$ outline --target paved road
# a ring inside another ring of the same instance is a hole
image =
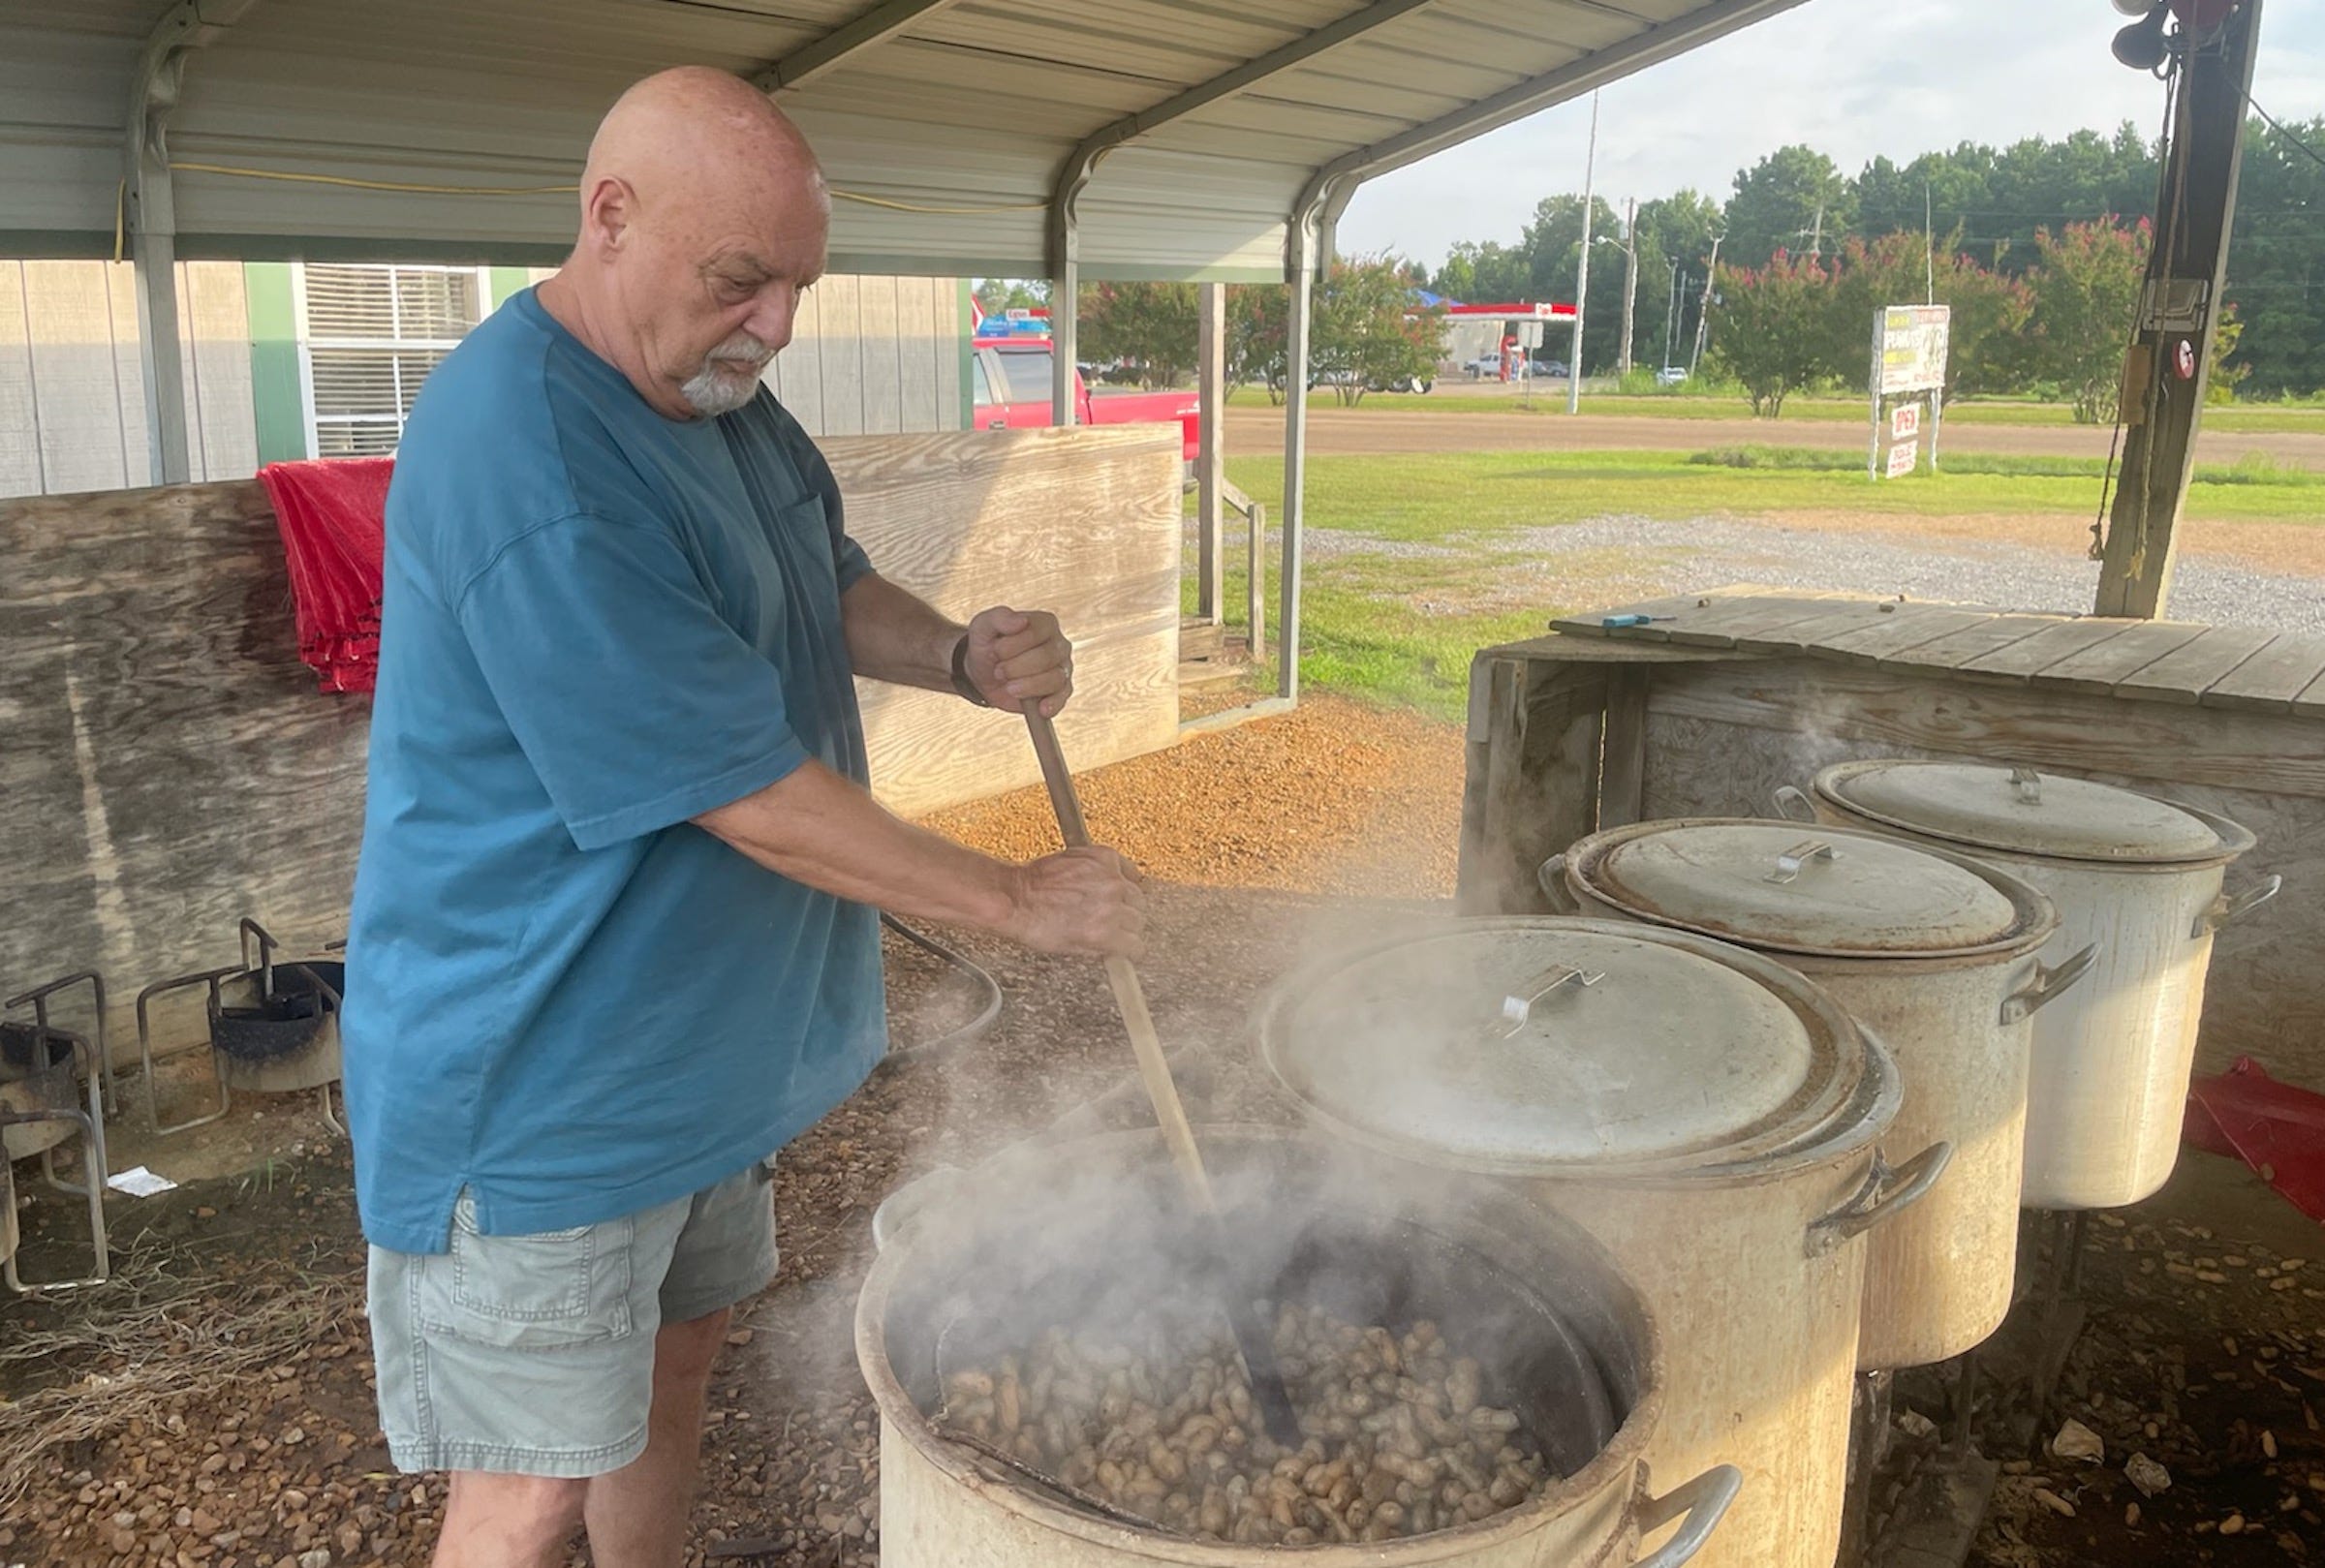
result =
[[[1863,451],[1868,432],[1855,424],[1825,420],[1678,419],[1628,415],[1497,413],[1422,413],[1312,410],[1308,449],[1316,455],[1507,450],[1690,450],[1752,444]],[[2106,428],[1954,423],[1943,431],[1942,450],[1994,454],[2105,458],[2112,433]],[[2325,434],[2249,434],[2206,432],[2199,440],[2199,461],[2226,463],[2257,450],[2278,462],[2325,472]],[[1275,408],[1229,407],[1226,448],[1233,454],[1280,451],[1284,411]]]

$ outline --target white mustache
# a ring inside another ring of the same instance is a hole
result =
[[[774,356],[776,350],[746,333],[738,333],[714,348],[706,356],[706,364],[724,361],[742,362],[760,368]]]

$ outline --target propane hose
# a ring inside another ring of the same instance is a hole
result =
[[[985,995],[986,1000],[977,1015],[966,1024],[925,1041],[890,1046],[890,1056],[924,1056],[964,1044],[983,1035],[999,1018],[1003,1005],[1003,990],[993,976],[978,965],[951,947],[910,927],[884,911],[880,916],[882,925],[904,940],[919,948],[963,974]]]

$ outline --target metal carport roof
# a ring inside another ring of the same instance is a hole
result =
[[[176,258],[559,261],[574,233],[574,182],[594,123],[625,84],[653,70],[687,62],[726,67],[774,91],[815,142],[835,191],[831,265],[852,271],[1051,277],[1059,285],[1057,418],[1071,419],[1075,282],[1089,276],[1293,282],[1289,347],[1296,385],[1306,366],[1310,282],[1356,184],[1799,4],[1793,0],[0,0],[0,255],[131,255],[137,265],[154,473],[171,481],[187,475],[172,277]],[[1287,402],[1283,637],[1286,696],[1296,686],[1298,568],[1305,409]]]

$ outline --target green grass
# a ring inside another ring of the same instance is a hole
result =
[[[1303,680],[1311,686],[1456,720],[1465,708],[1470,660],[1478,647],[1536,634],[1557,614],[1580,607],[1511,599],[1506,581],[1534,561],[1527,531],[1610,515],[1673,521],[1711,516],[1771,521],[1838,512],[1934,517],[1969,514],[2092,516],[2099,499],[2100,462],[2068,458],[1968,456],[1948,460],[1945,472],[1892,481],[1868,480],[1856,454],[1770,446],[1719,448],[1697,452],[1488,453],[1320,457],[1309,463],[1308,525],[1336,538],[1307,559],[1303,597]],[[2260,519],[2325,523],[2325,475],[2248,458],[2232,465],[2199,467],[2186,512],[2191,520]],[[1283,483],[1279,458],[1231,458],[1228,473],[1238,486],[1275,507]],[[1241,557],[1230,523],[1226,605],[1235,613],[1246,600]],[[1638,560],[1613,551],[1602,565],[1611,580]],[[1271,560],[1267,613],[1277,614]]]
[[[1491,394],[1463,390],[1464,383],[1448,379],[1428,394],[1368,393],[1356,411],[1447,414],[1494,414],[1538,417],[1565,416],[1566,404],[1564,383],[1545,384],[1528,400],[1513,394]],[[1695,420],[1751,418],[1750,400],[1740,393],[1705,395],[1677,390],[1644,394],[1584,393],[1583,415]],[[2216,406],[2205,411],[2204,428],[2225,434],[2325,434],[2325,406],[2314,402]],[[1947,423],[2074,428],[2073,409],[2067,404],[1999,398],[1958,403],[1944,411]],[[1770,424],[1777,431],[1788,422],[1867,423],[1869,416],[1866,398],[1796,395],[1786,400],[1782,417]],[[1311,409],[1340,408],[1335,394],[1315,391],[1308,399]],[[1237,407],[1265,406],[1263,397],[1247,389],[1236,400]]]

